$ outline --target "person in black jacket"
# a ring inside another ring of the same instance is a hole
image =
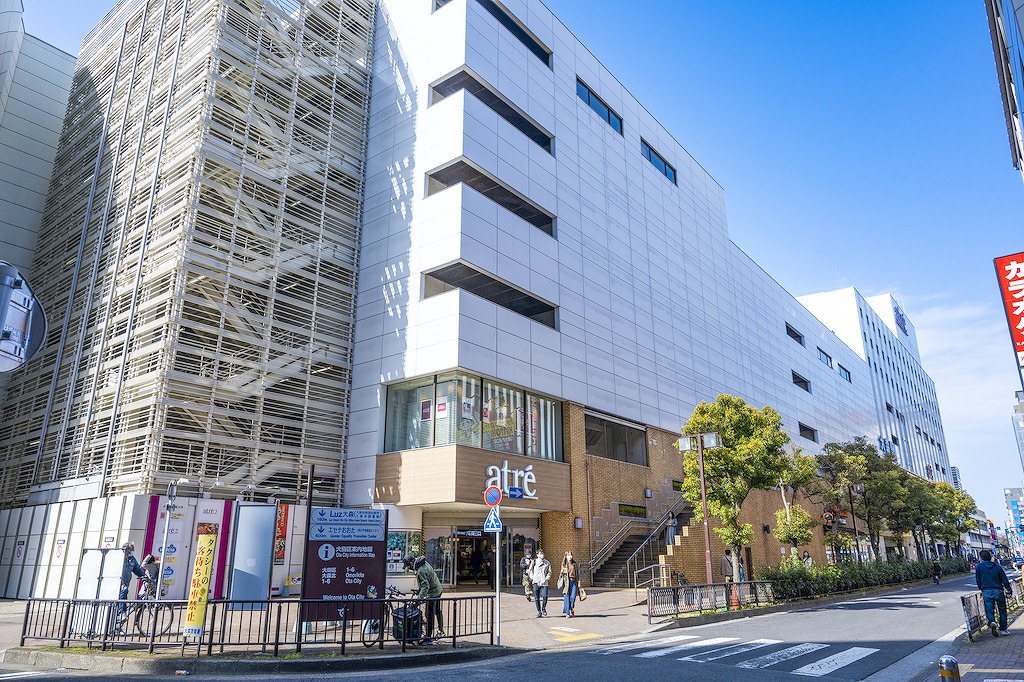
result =
[[[980,554],[982,561],[977,564],[975,572],[976,584],[983,596],[986,615],[992,636],[1008,635],[1007,626],[1007,606],[1004,592],[1012,595],[1012,587],[1002,567],[992,561],[992,553],[987,550],[982,550]],[[997,604],[999,611],[999,620],[998,631],[993,612]]]

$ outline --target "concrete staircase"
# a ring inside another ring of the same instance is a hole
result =
[[[627,565],[628,560],[644,542],[647,538],[647,534],[627,536],[619,546],[604,562],[597,570],[593,577],[593,587],[627,588],[631,587],[633,577],[629,573]],[[659,539],[660,553],[665,553],[664,539]]]

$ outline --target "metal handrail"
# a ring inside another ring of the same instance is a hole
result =
[[[633,573],[634,598],[639,601],[638,593],[641,588],[646,589],[650,586],[664,586],[660,584],[664,577],[663,570],[665,567],[661,564],[652,564],[642,568],[636,569]],[[639,575],[647,571],[651,571],[651,578],[640,582]]]
[[[648,558],[647,550],[649,550],[652,540],[659,536],[670,518],[674,517],[675,513],[682,503],[686,502],[686,498],[681,495],[661,517],[654,529],[631,556],[626,561],[627,575],[631,566],[635,566],[638,562],[638,556],[642,553],[645,558]],[[634,579],[632,587],[637,588],[636,575],[641,569],[634,569],[633,573]]]
[[[648,526],[653,522],[647,519],[639,519],[631,518],[617,530],[593,556],[590,561],[580,563],[581,570],[595,572],[619,545],[616,541],[631,534],[634,526],[644,525]]]

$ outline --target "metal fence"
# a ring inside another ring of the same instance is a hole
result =
[[[985,613],[983,596],[980,590],[961,596],[968,638],[973,641],[974,632],[979,632],[989,624]],[[1012,595],[1007,598],[1007,609],[1016,608],[1024,603],[1024,577],[1010,580]]]
[[[724,610],[754,605],[765,605],[773,603],[772,583],[767,581],[751,581],[739,583],[723,583],[652,587],[647,588],[648,622],[654,617],[697,612]]]
[[[256,653],[272,655],[320,648],[344,655],[351,645],[365,652],[361,644],[382,649],[386,647],[403,650],[418,644],[424,635],[427,615],[434,615],[424,601],[405,597],[354,601],[283,599],[246,601],[212,600],[208,603],[202,638],[181,635],[187,601],[142,601],[33,599],[27,600],[20,645],[38,644],[97,647],[102,650],[123,649],[149,650],[180,647],[182,655],[193,650],[196,656],[230,653]],[[454,646],[460,639],[484,636],[493,645],[494,596],[471,596],[434,599],[442,621],[432,629],[437,638]]]

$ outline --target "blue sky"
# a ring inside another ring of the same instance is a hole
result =
[[[1006,519],[1001,490],[1024,478],[1011,426],[1013,391],[1021,389],[991,259],[1024,250],[1024,181],[1011,164],[983,1],[937,3],[920,1],[843,3],[706,0],[630,3],[608,0],[546,0],[550,7],[725,189],[731,238],[790,292],[799,295],[854,285],[866,296],[892,291],[917,329],[925,368],[936,383],[951,462],[961,468],[965,486],[998,526]],[[113,4],[113,0],[24,0],[26,31],[70,52]]]

